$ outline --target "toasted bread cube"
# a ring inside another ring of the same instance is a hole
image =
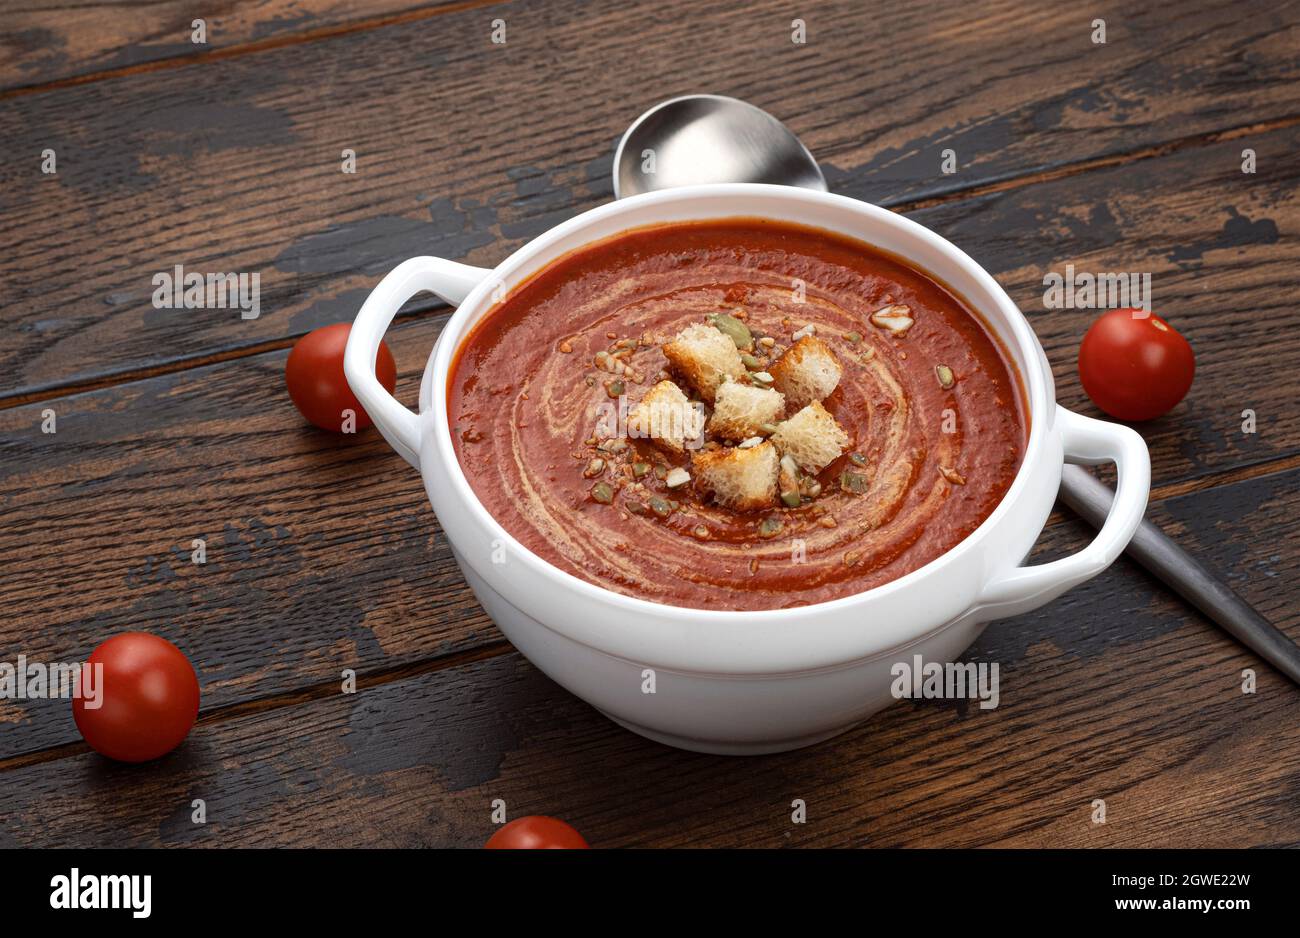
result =
[[[718,436],[734,441],[741,441],[751,437],[768,435],[763,429],[764,424],[773,425],[779,422],[784,413],[785,397],[778,391],[750,386],[733,381],[726,381],[718,388],[713,411],[708,423],[708,430]]]
[[[775,447],[767,441],[748,448],[725,448],[696,452],[691,459],[696,488],[703,493],[710,494],[719,505],[738,511],[751,511],[771,507],[776,503],[779,457]]]
[[[717,390],[727,375],[737,379],[746,373],[739,351],[730,337],[714,327],[701,324],[692,324],[663,347],[664,354],[702,399],[711,404],[714,402]]]
[[[788,348],[768,370],[773,379],[776,389],[782,392],[793,407],[801,408],[815,401],[823,401],[834,391],[842,375],[842,368],[838,359],[827,344],[813,335],[805,335]]]
[[[653,386],[629,413],[627,422],[629,437],[650,439],[657,448],[680,456],[688,446],[693,448],[702,442],[704,421],[703,404],[692,404],[676,384],[669,380],[663,380]]]
[[[780,424],[769,439],[783,455],[789,455],[801,468],[813,473],[819,472],[842,454],[849,444],[849,436],[820,402],[814,401]]]

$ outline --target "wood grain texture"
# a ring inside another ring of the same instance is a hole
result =
[[[952,702],[902,702],[835,740],[793,753],[742,760],[674,751],[621,730],[554,685],[514,653],[361,691],[201,724],[183,748],[148,768],[118,766],[89,753],[4,773],[0,794],[0,843],[31,845],[271,845],[478,846],[491,834],[491,800],[504,798],[510,815],[553,813],[575,824],[596,846],[1256,846],[1300,842],[1300,815],[1293,810],[1300,770],[1300,692],[1122,561],[1099,578],[1035,613],[991,626],[965,659],[1000,664],[1000,705],[991,711]],[[1236,586],[1294,638],[1300,638],[1295,583],[1300,576],[1300,472],[1292,470],[1157,505],[1155,516],[1209,562],[1237,572]],[[1087,532],[1065,524],[1052,529],[1043,556],[1077,547]],[[190,823],[192,799],[207,802],[207,826]],[[807,824],[790,823],[791,800],[807,802]],[[1241,693],[1242,670],[1257,670],[1257,693]],[[1107,824],[1091,823],[1092,801],[1107,802]]]
[[[179,60],[194,60],[219,50],[225,53],[259,51],[294,42],[313,41],[344,32],[390,24],[415,22],[450,10],[485,6],[486,2],[423,2],[412,0],[230,0],[216,4],[208,0],[167,0],[135,5],[94,0],[69,6],[64,0],[30,0],[21,6],[0,8],[0,90],[90,80],[107,74],[122,73]],[[205,23],[205,42],[195,43],[192,23],[201,18]]]
[[[286,398],[281,350],[0,412],[0,474],[7,524],[0,531],[1,600],[18,612],[0,623],[0,661],[24,652],[35,660],[75,660],[112,632],[134,628],[157,631],[179,642],[200,666],[206,706],[224,706],[334,680],[345,666],[370,671],[399,668],[501,639],[462,581],[416,477],[373,431],[348,441],[306,428]],[[1300,347],[1288,284],[1300,259],[1294,239],[1252,238],[1252,230],[1294,230],[1300,221],[1299,165],[1284,170],[1287,147],[1300,146],[1299,127],[1260,140],[1261,173],[1240,179],[1231,143],[920,211],[917,218],[948,235],[1001,275],[1045,342],[1064,405],[1097,415],[1078,386],[1074,353],[1094,310],[1042,310],[1041,272],[1071,258],[1083,270],[1151,270],[1161,306],[1198,349],[1199,375],[1188,399],[1169,416],[1144,426],[1156,485],[1175,485],[1300,455],[1300,379],[1294,369],[1253,367],[1241,349],[1262,348],[1285,361]],[[67,716],[36,703],[10,703],[0,759],[77,739]],[[416,384],[443,317],[412,320],[390,334],[406,402],[415,401]],[[201,569],[189,562],[190,541],[206,538],[210,563]],[[1242,433],[1241,410],[1257,411],[1257,433]],[[57,414],[58,433],[40,432],[45,410]],[[1244,237],[1233,234],[1240,218],[1252,219]],[[1176,263],[1168,257],[1198,252],[1202,256]]]
[[[721,0],[677,6],[604,0],[584,4],[516,3],[438,16],[436,28],[399,24],[161,73],[141,74],[13,98],[0,111],[0,135],[21,158],[0,165],[0,316],[14,338],[0,349],[0,394],[38,395],[152,367],[178,367],[227,350],[255,348],[352,315],[376,277],[406,256],[427,252],[489,265],[548,226],[610,198],[609,163],[613,142],[639,110],[664,97],[706,89],[743,96],[787,120],[825,164],[833,189],[884,204],[927,198],[1045,170],[1271,121],[1300,118],[1297,3],[1261,7],[1245,17],[1237,7],[1210,2],[1129,9],[1103,3],[1088,15],[1109,15],[1108,44],[1093,45],[1088,22],[1063,5],[935,2],[868,8],[849,2],[807,5],[808,43],[791,43],[789,5],[770,0],[740,6]],[[180,263],[192,271],[260,273],[263,314],[247,322],[227,311],[154,309],[152,277]],[[493,15],[509,24],[505,46],[489,41]],[[45,148],[57,152],[57,176],[38,172]],[[357,174],[339,171],[344,148],[357,150]],[[941,150],[955,150],[960,171],[940,172]]]

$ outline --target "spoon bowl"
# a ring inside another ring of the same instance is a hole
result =
[[[812,154],[784,124],[758,107],[730,97],[714,95],[690,95],[664,101],[642,114],[629,128],[620,141],[614,160],[615,199],[685,185],[732,182],[769,183],[827,191],[826,181]]]

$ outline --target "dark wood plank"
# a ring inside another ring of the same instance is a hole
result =
[[[344,666],[369,671],[403,667],[500,639],[461,580],[416,478],[374,432],[346,441],[305,429],[282,389],[283,350],[0,412],[0,471],[7,523],[0,531],[1,602],[16,611],[0,623],[0,650],[56,661],[83,655],[110,633],[131,628],[153,629],[178,640],[201,667],[207,706],[220,706],[333,680]],[[1229,144],[922,211],[917,217],[952,236],[1004,276],[1048,345],[1064,404],[1095,413],[1078,389],[1072,356],[1092,310],[1041,311],[1041,270],[1064,256],[1092,269],[1152,268],[1162,307],[1200,351],[1200,372],[1188,400],[1167,417],[1142,428],[1152,447],[1155,481],[1166,486],[1300,454],[1300,380],[1293,369],[1255,367],[1245,348],[1294,359],[1299,341],[1288,290],[1298,259],[1295,241],[1219,243],[1237,215],[1290,228],[1300,221],[1295,175],[1278,171],[1288,147],[1300,146],[1300,127],[1266,137],[1259,177],[1236,183]],[[0,758],[76,739],[66,713],[31,704],[10,706],[12,729],[0,738]],[[390,335],[409,403],[441,319],[410,322]],[[209,566],[200,570],[187,561],[193,537],[209,540]],[[1082,211],[1108,216],[1112,223],[1061,225]],[[1258,410],[1258,433],[1240,433],[1242,408]],[[42,413],[49,407],[58,414],[58,434],[41,434]],[[1164,254],[1201,248],[1202,259],[1174,264]]]
[[[990,627],[967,658],[1000,664],[1001,702],[993,711],[936,702],[900,703],[849,734],[803,751],[753,759],[711,757],[670,750],[621,730],[555,686],[514,653],[394,683],[202,724],[181,750],[148,767],[120,767],[89,753],[5,772],[0,790],[0,842],[15,845],[194,845],[477,846],[491,833],[491,801],[504,798],[511,816],[548,812],[573,822],[596,846],[1264,846],[1300,841],[1294,795],[1300,780],[1300,696],[1294,687],[1176,602],[1125,560],[1097,579],[1038,612]],[[1237,571],[1238,588],[1293,636],[1300,639],[1300,469],[1169,500],[1155,514],[1213,564]],[[1064,524],[1051,530],[1044,555],[1078,547],[1085,532]],[[207,802],[208,824],[200,828],[188,819],[195,797]],[[789,804],[797,797],[807,802],[807,824],[791,824]],[[1092,801],[1107,801],[1107,824],[1091,824]],[[1241,672],[1257,671],[1257,693],[1241,693]]]
[[[344,667],[375,670],[501,639],[467,589],[444,542],[418,478],[372,429],[352,437],[321,433],[305,425],[286,397],[283,375],[285,353],[278,352],[2,413],[3,506],[9,519],[0,535],[5,577],[0,597],[19,613],[0,629],[1,659],[58,660],[87,653],[109,634],[134,629],[154,630],[183,646],[200,672],[205,705],[221,705],[337,678]],[[60,743],[76,732],[66,713],[45,714],[31,702],[0,702],[0,754]],[[400,372],[399,395],[414,401],[420,374],[442,320],[414,322],[390,336]],[[47,405],[57,412],[57,433],[44,435],[38,424]],[[207,541],[207,564],[198,567],[190,561],[192,539]]]
[[[613,142],[638,111],[662,97],[706,89],[743,96],[785,118],[825,163],[834,189],[890,205],[1089,160],[1104,159],[1300,114],[1295,45],[1300,12],[1295,3],[1242,8],[1215,3],[1102,4],[1086,18],[1008,0],[980,6],[944,0],[867,10],[849,0],[807,6],[808,43],[792,44],[789,5],[769,0],[744,5],[715,0],[681,7],[600,3],[515,3],[439,16],[436,29],[401,24],[159,73],[140,74],[10,99],[0,114],[0,135],[21,158],[0,166],[0,240],[11,246],[0,259],[1,315],[13,338],[0,353],[0,394],[31,395],[275,342],[352,314],[376,276],[407,255],[431,252],[487,265],[556,222],[610,198],[609,163]],[[225,311],[155,310],[151,277],[179,263],[195,271],[260,273],[263,314],[247,322]],[[1023,238],[1021,254],[1042,258],[1040,229],[999,233]],[[1109,16],[1110,41],[1093,46],[1088,21]],[[50,147],[58,153],[58,175],[40,175],[40,153]],[[489,42],[493,16],[508,21],[507,45]],[[358,173],[339,172],[342,149],[357,149]],[[941,150],[956,150],[960,172],[940,172]],[[1223,219],[1205,216],[1203,238],[1213,238]]]
[[[70,6],[61,0],[31,0],[23,5],[0,9],[0,90],[80,80],[105,72],[117,72],[239,49],[262,50],[295,41],[310,41],[354,29],[386,24],[415,22],[447,10],[489,5],[490,0],[471,2],[434,2],[409,0],[230,0],[217,6],[202,0],[162,0],[137,9],[99,0]],[[192,24],[198,18],[205,20],[205,43],[195,43]]]

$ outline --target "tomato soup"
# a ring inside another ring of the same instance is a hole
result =
[[[448,381],[448,414],[459,463],[479,500],[515,539],[557,568],[607,589],[665,604],[720,610],[779,609],[837,599],[889,582],[936,559],[972,533],[997,506],[1019,471],[1029,422],[1020,378],[997,338],[961,298],[921,270],[858,241],[786,223],[742,218],[635,229],[568,254],[529,278],[486,314],[459,347]],[[686,441],[636,434],[638,404],[652,397],[680,403],[694,437]],[[740,432],[724,433],[723,407],[737,409]]]

